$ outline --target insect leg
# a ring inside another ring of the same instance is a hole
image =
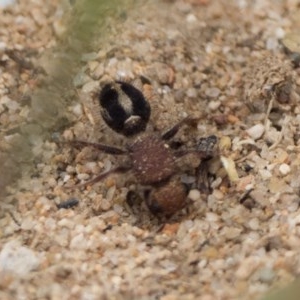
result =
[[[181,127],[186,124],[192,125],[196,120],[197,122],[198,118],[195,118],[188,116],[177,123],[171,128],[162,135],[162,139],[164,140],[168,140],[175,136]]]
[[[108,154],[119,155],[123,155],[128,153],[126,150],[112,146],[111,146],[104,144],[90,142],[82,141],[70,141],[66,142],[62,142],[73,146],[76,147],[85,147],[89,146]]]
[[[89,185],[92,185],[104,179],[110,175],[116,173],[124,173],[130,170],[132,168],[129,166],[119,166],[117,167],[112,169],[108,171],[102,173],[97,176],[89,181],[86,182],[81,184],[75,185],[71,187],[65,187],[68,189],[73,189],[78,188],[85,187]]]

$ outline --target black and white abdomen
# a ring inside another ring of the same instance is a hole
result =
[[[132,136],[145,130],[150,117],[151,111],[150,106],[148,102],[141,91],[134,86],[126,82],[120,81],[115,81],[104,85],[99,95],[99,101],[101,109],[101,114],[106,124],[115,131],[126,136]]]

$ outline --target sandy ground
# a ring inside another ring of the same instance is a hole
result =
[[[63,53],[61,44],[68,21],[75,9],[65,2],[63,8],[54,0],[51,5],[40,1],[20,1],[12,7],[0,10],[0,81],[1,189],[22,173],[18,182],[7,186],[0,205],[0,299],[159,299],[164,300],[187,299],[258,299],[270,290],[291,282],[300,274],[299,148],[300,102],[299,53],[300,2],[295,0],[279,1],[260,1],[172,0],[166,1],[141,1],[121,6],[105,19],[99,32],[92,36],[92,47],[74,59],[74,69],[57,68],[57,57],[68,62],[68,52]],[[94,95],[104,81],[119,79],[135,82],[142,76],[147,77],[151,83],[141,87],[153,110],[147,132],[163,132],[188,114],[198,118],[197,127],[183,127],[175,137],[186,147],[194,147],[201,137],[214,134],[219,138],[218,151],[209,164],[210,194],[199,191],[194,168],[201,162],[192,157],[181,163],[179,174],[191,186],[186,207],[168,219],[160,219],[150,213],[142,198],[130,205],[125,201],[128,191],[140,191],[137,179],[129,174],[113,175],[99,183],[85,188],[67,189],[119,164],[123,159],[88,148],[79,149],[56,142],[66,140],[80,140],[100,142],[121,147],[131,141],[110,130],[101,119]],[[64,90],[55,77],[67,73],[73,86]],[[74,206],[60,209],[61,204],[71,199]],[[47,90],[47,97],[40,96]]]

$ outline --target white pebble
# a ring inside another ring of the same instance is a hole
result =
[[[77,117],[81,117],[83,112],[82,113],[82,108],[81,104],[77,103],[79,104],[75,104],[77,105],[73,106],[72,110],[73,112]]]
[[[257,258],[253,257],[250,256],[242,260],[241,261],[240,265],[236,271],[235,274],[237,278],[243,280],[247,280],[250,276],[257,268],[259,265],[259,261]]]
[[[186,18],[186,19],[188,23],[193,23],[197,21],[197,19],[195,15],[193,14],[188,14]]]
[[[64,178],[63,176],[63,181],[64,183],[70,180],[71,176],[69,174],[65,174]]]
[[[275,273],[273,269],[268,267],[266,267],[262,269],[259,272],[259,278],[262,282],[271,283],[275,276]]]
[[[275,30],[275,34],[277,38],[278,39],[280,39],[284,38],[285,34],[285,30],[281,27],[279,27]]]
[[[213,192],[213,196],[218,200],[222,200],[224,197],[224,195],[222,191],[218,189],[215,189]]]
[[[211,222],[209,223],[216,222],[219,220],[219,216],[217,214],[209,212],[207,212],[206,215],[206,221]]]
[[[258,218],[252,218],[248,223],[249,227],[253,230],[258,230],[260,226]]]
[[[253,139],[256,140],[262,137],[263,133],[264,133],[265,127],[261,124],[257,124],[251,127],[246,131],[249,136]]]
[[[68,167],[67,165],[66,171],[67,173],[71,174],[75,172],[75,167],[70,165]]]
[[[63,218],[57,222],[57,225],[60,227],[65,227],[69,229],[73,229],[75,227],[75,223],[71,220],[67,218]]]
[[[16,241],[10,241],[4,245],[0,254],[0,271],[9,271],[14,273],[20,276],[25,276],[31,271],[37,269],[41,262],[41,258],[39,254],[26,247],[22,246]]]
[[[259,169],[259,173],[264,181],[265,180],[272,178],[270,177],[272,177],[272,173],[268,170],[264,169]]]
[[[70,243],[70,248],[73,249],[83,249],[86,247],[84,246],[86,243],[86,239],[85,239],[83,234],[81,233],[73,237]]]
[[[208,105],[208,107],[211,111],[215,111],[216,110],[220,107],[221,103],[220,101],[210,101]]]
[[[97,81],[90,81],[88,82],[87,82],[83,85],[82,90],[83,93],[87,93],[87,94],[96,90],[97,90],[98,86],[99,86],[99,82]]]
[[[7,46],[7,44],[5,42],[1,41],[0,44],[0,51],[3,52],[6,50]]]
[[[280,173],[285,176],[286,175],[289,173],[290,173],[291,169],[290,166],[284,163],[280,165],[279,168]]]
[[[7,96],[4,96],[0,99],[0,103],[5,105],[5,107],[7,107],[10,111],[14,112],[20,108],[20,107],[19,103],[11,99]]]
[[[11,5],[15,4],[15,0],[0,0],[0,8],[4,8],[3,9]]]
[[[97,79],[95,80],[99,79],[102,75],[103,77],[103,75],[105,71],[103,64],[99,64],[96,68],[93,73],[93,79]]]
[[[113,186],[109,188],[106,195],[106,199],[109,201],[112,201],[116,190],[116,186]]]
[[[26,219],[25,217],[22,221],[21,228],[26,231],[32,230],[32,228],[36,225],[36,221],[35,223],[32,218],[28,217]]]
[[[200,199],[200,195],[201,195],[199,190],[195,189],[194,189],[190,190],[190,191],[188,195],[188,198],[192,200],[192,201],[196,201]]]
[[[81,71],[82,72],[80,72],[74,77],[73,81],[73,85],[76,87],[80,87],[86,83],[90,81],[90,77],[86,75],[86,74]]]
[[[81,59],[81,61],[86,62],[91,61],[97,59],[98,55],[96,52],[92,52],[90,53],[86,53],[82,54]]]
[[[82,181],[82,180],[86,180],[90,178],[90,176],[88,174],[84,173],[79,173],[77,176],[78,179]]]
[[[271,37],[267,39],[266,44],[266,48],[269,50],[276,50],[274,49],[278,48],[279,44],[278,39],[273,37]]]
[[[121,214],[123,211],[124,210],[123,207],[117,204],[116,203],[113,207],[114,211],[118,214]]]
[[[206,96],[207,96],[211,98],[216,98],[220,95],[220,91],[221,92],[219,88],[213,87],[212,88],[208,88],[205,92]]]
[[[100,205],[102,210],[106,211],[110,209],[112,205],[112,203],[106,199],[105,198],[101,200],[101,204]]]
[[[99,172],[99,168],[97,163],[95,162],[87,162],[85,165],[86,168],[90,171],[95,174],[95,173]]]
[[[198,95],[197,90],[194,88],[189,88],[188,90],[187,88],[186,95],[191,98],[196,98]]]

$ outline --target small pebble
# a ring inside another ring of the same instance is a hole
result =
[[[123,214],[122,213],[124,209],[123,207],[117,204],[116,203],[113,207],[114,211],[119,214]]]
[[[195,181],[195,177],[193,176],[189,176],[185,174],[184,173],[181,177],[181,181],[185,184],[193,184]]]
[[[5,42],[1,41],[0,42],[0,51],[3,52],[5,52],[3,51],[7,48],[7,44]]]
[[[0,8],[4,9],[5,8],[14,4],[15,4],[15,0],[0,0]]]
[[[92,79],[98,80],[102,75],[103,77],[104,71],[105,73],[105,69],[103,65],[103,64],[99,64],[94,71],[92,77],[94,78]]]
[[[79,173],[77,176],[77,178],[81,181],[89,179],[90,177],[88,174],[84,173]]]
[[[106,198],[108,201],[112,201],[116,190],[116,186],[114,185],[112,186],[108,189],[108,190],[106,194]]]
[[[207,212],[206,215],[206,220],[211,223],[213,222],[217,222],[219,220],[219,216],[216,214],[211,212]]]
[[[187,22],[190,23],[195,23],[197,21],[197,17],[193,14],[188,14],[186,18]]]
[[[79,234],[73,237],[70,243],[70,249],[74,249],[83,250],[87,249],[88,245],[87,241],[83,234],[84,233],[79,233]]]
[[[92,92],[98,89],[99,87],[99,82],[97,81],[89,81],[87,82],[83,85],[82,90],[83,93],[87,93],[87,94]]]
[[[216,110],[220,107],[221,103],[220,101],[210,101],[208,105],[208,106],[211,111],[215,111]]]
[[[272,173],[268,170],[264,169],[260,169],[259,172],[263,180],[266,180],[271,178],[272,177]]]
[[[104,197],[101,201],[100,205],[101,209],[105,211],[109,210],[112,206],[112,203],[106,199]]]
[[[83,86],[83,85],[91,80],[89,76],[88,76],[84,73],[82,71],[80,72],[74,77],[73,81],[73,85],[78,88],[79,87]]]
[[[81,104],[77,103],[79,104],[75,104],[77,105],[73,106],[72,110],[73,112],[77,117],[81,117],[83,112],[82,113],[82,108]]]
[[[41,262],[40,254],[39,255],[30,249],[26,247],[20,245],[18,241],[13,240],[3,245],[0,255],[0,271],[9,271],[14,273],[20,276],[26,276],[30,272],[38,268]]]
[[[60,220],[57,223],[58,226],[61,227],[65,227],[69,229],[73,229],[75,227],[75,223],[71,220],[68,218],[64,218]]]
[[[199,200],[201,195],[199,190],[195,189],[194,189],[190,190],[190,191],[188,195],[188,198],[192,200],[192,201],[196,201]]]
[[[218,189],[216,189],[213,191],[213,195],[216,199],[221,200],[224,198],[224,194]]]
[[[259,271],[259,278],[262,282],[271,283],[275,276],[274,270],[270,268],[264,268]]]
[[[262,136],[264,132],[265,128],[262,124],[257,124],[251,127],[247,130],[246,131],[251,138],[255,140],[256,140],[262,137]]]
[[[219,148],[221,151],[228,150],[230,149],[232,144],[231,139],[229,136],[222,136],[219,141]]]
[[[65,183],[69,181],[71,177],[69,174],[62,174],[64,175],[63,178],[63,182]]]
[[[282,39],[284,38],[286,34],[285,30],[281,27],[277,27],[279,28],[276,28],[275,33],[277,39]]]
[[[247,280],[250,276],[257,268],[259,265],[259,261],[254,257],[248,257],[243,260],[241,260],[241,264],[240,265],[236,271],[235,274],[238,279]]]
[[[197,95],[197,90],[194,88],[189,88],[188,90],[187,88],[186,95],[190,98],[196,98],[198,94]]]
[[[258,230],[260,226],[260,224],[258,218],[252,218],[248,223],[249,227],[253,230]]]
[[[82,54],[81,59],[81,61],[86,62],[91,61],[97,59],[98,55],[96,52],[92,52],[90,53],[86,53]]]
[[[211,98],[216,98],[220,95],[220,91],[221,92],[219,88],[213,87],[212,88],[208,88],[205,92],[206,96],[207,96]]]
[[[288,174],[288,172],[289,174],[291,170],[290,166],[284,163],[280,165],[279,168],[280,173],[284,176]]]
[[[277,38],[271,37],[267,39],[266,44],[266,48],[269,50],[273,50],[273,51],[277,49],[279,45],[278,40]]]

